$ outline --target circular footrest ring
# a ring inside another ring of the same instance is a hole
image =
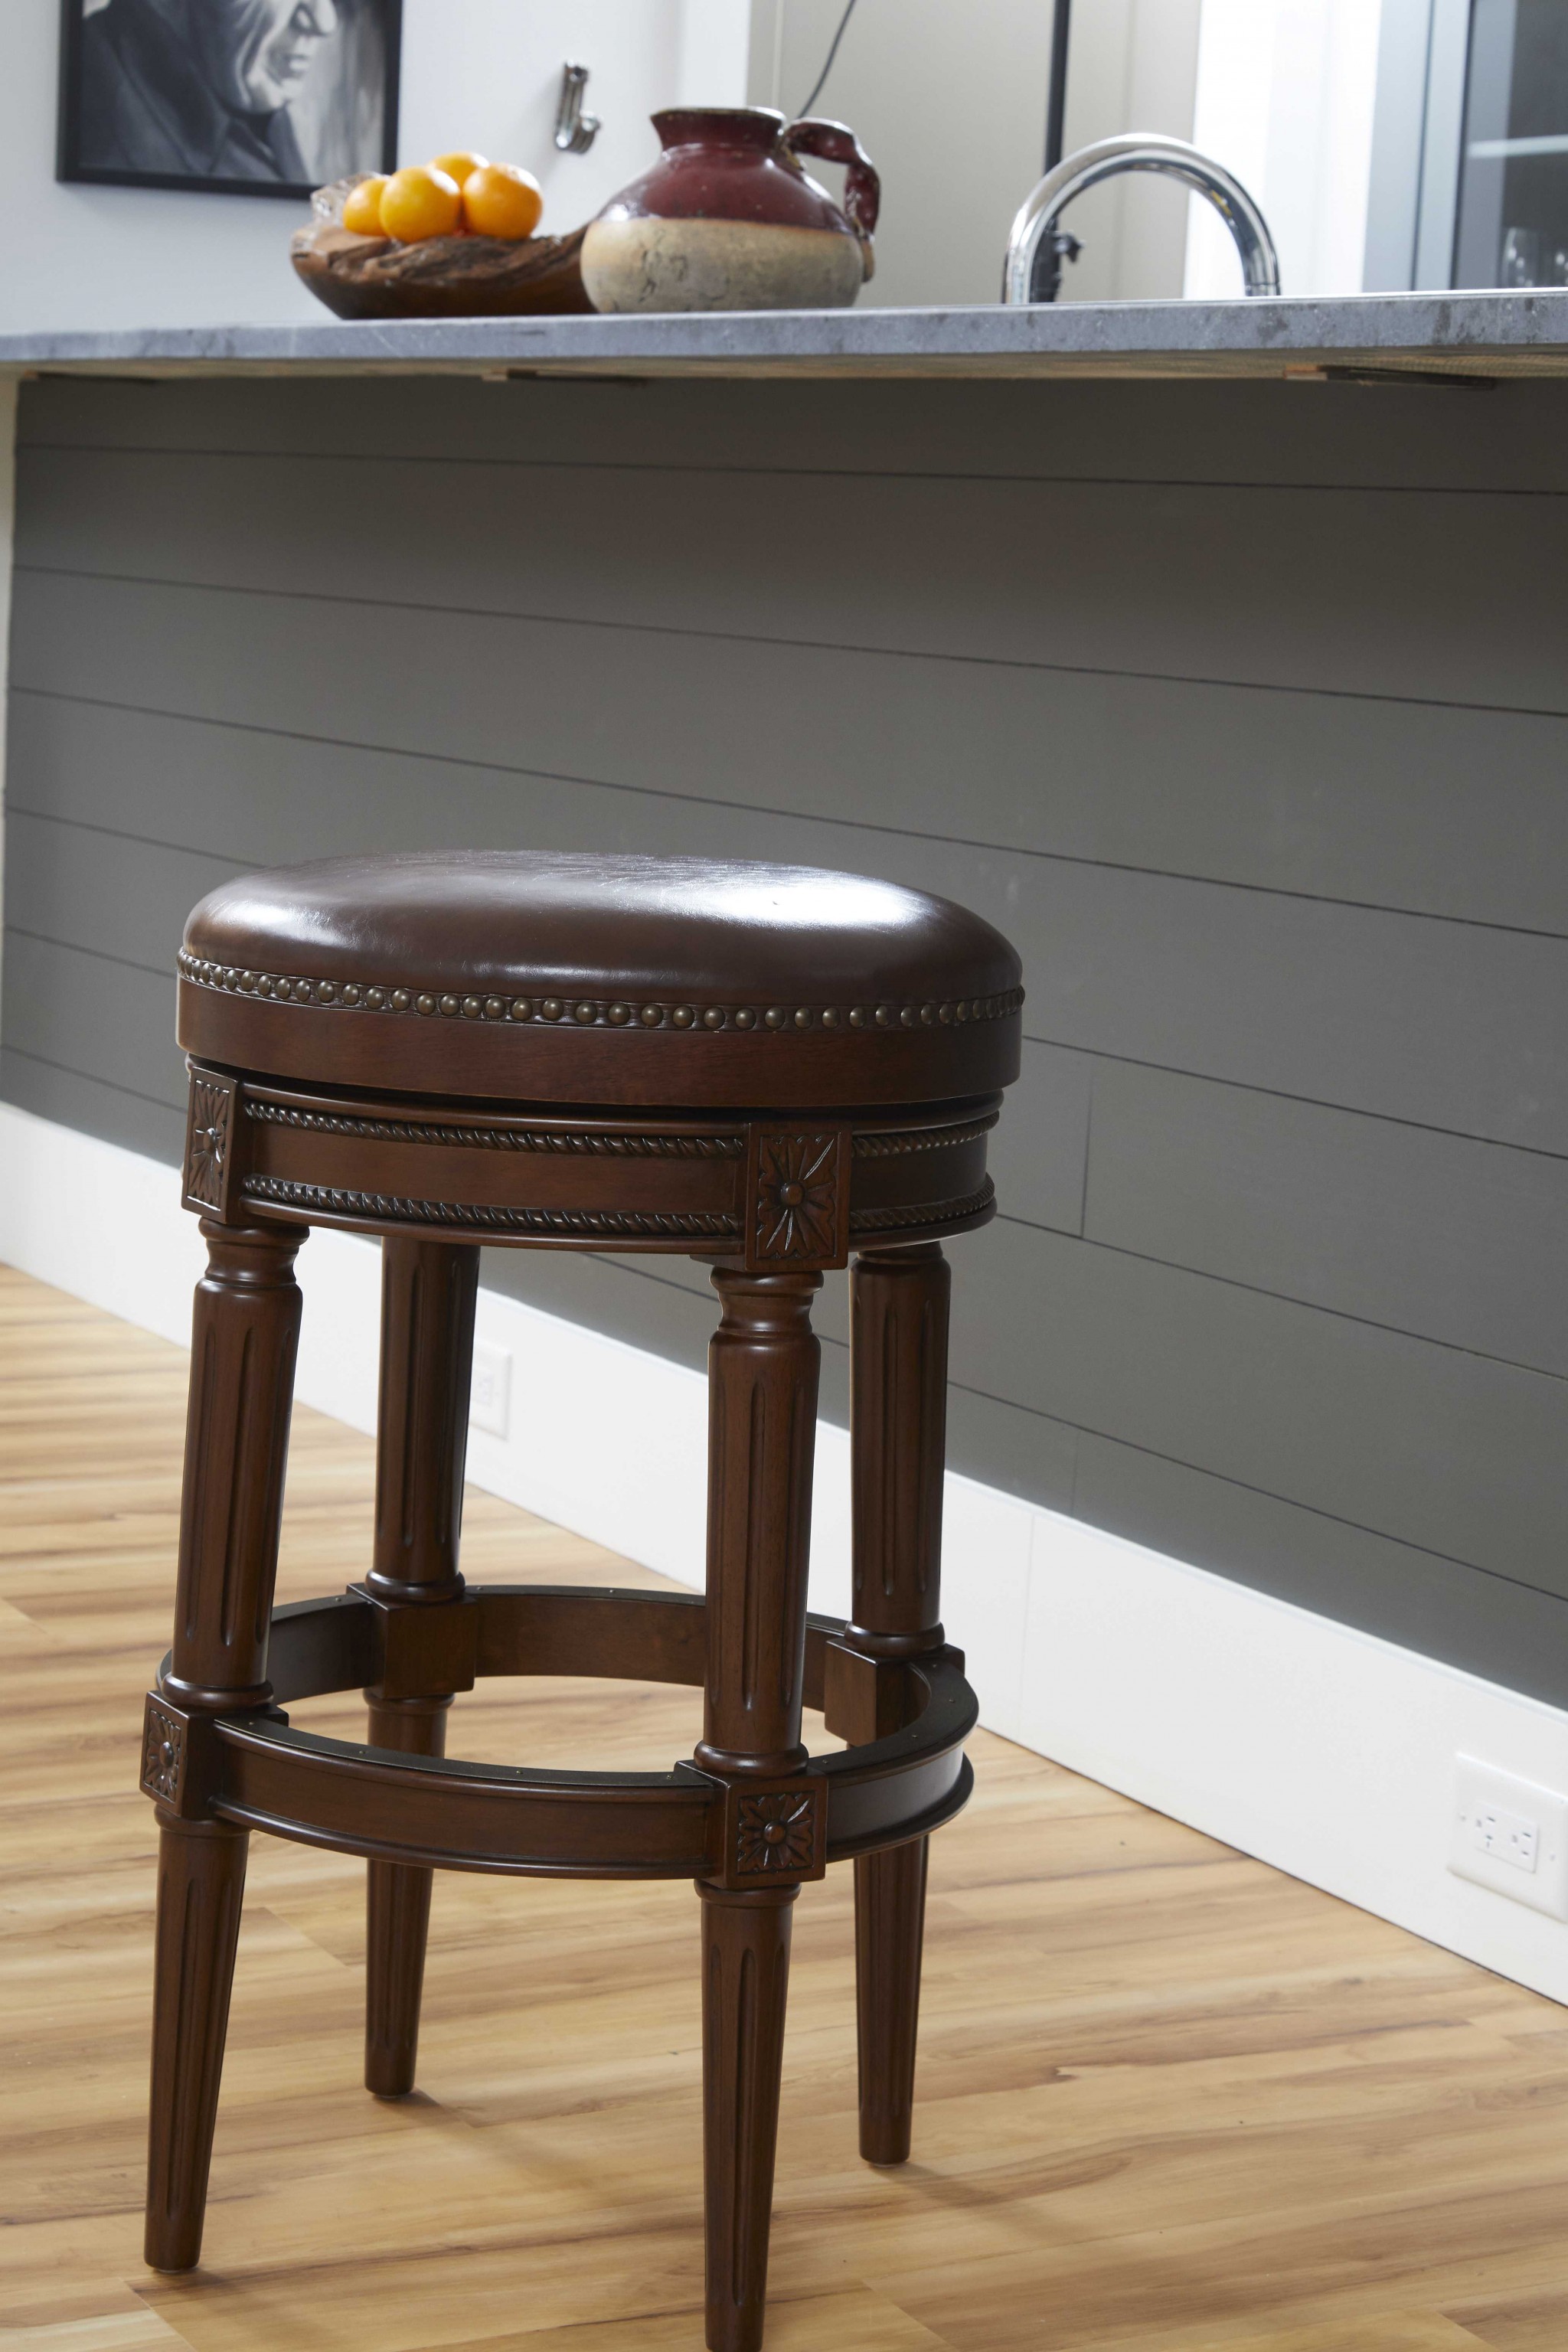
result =
[[[157,1688],[149,1696],[142,1786],[170,1811],[186,1819],[209,1815],[366,1858],[515,1874],[617,1878],[701,1877],[735,1889],[818,1877],[827,1864],[904,1843],[942,1824],[966,1802],[973,1779],[961,1745],[976,1723],[976,1703],[953,1649],[903,1662],[870,1661],[848,1646],[840,1620],[808,1619],[804,1695],[842,1735],[868,1721],[898,1727],[777,1780],[724,1781],[684,1761],[667,1773],[565,1771],[422,1758],[293,1728],[280,1708],[305,1697],[386,1683],[400,1619],[432,1619],[434,1611],[387,1609],[353,1591],[274,1612],[268,1665],[279,1707],[216,1717],[185,1710]],[[477,1675],[582,1675],[700,1685],[705,1671],[706,1602],[701,1596],[605,1588],[492,1586],[472,1589],[449,1608],[469,1648],[466,1687]]]

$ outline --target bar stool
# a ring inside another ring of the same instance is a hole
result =
[[[233,880],[194,910],[179,962],[179,1034],[191,1066],[184,1202],[200,1214],[210,1261],[196,1293],[174,1646],[147,1700],[142,1780],[161,1822],[146,2259],[171,2272],[197,2262],[250,1828],[368,1858],[367,2087],[385,2097],[412,2089],[433,1866],[607,1878],[692,1878],[701,1899],[708,2334],[711,2352],[753,2352],[762,2336],[792,1906],[800,1884],[855,1861],[862,2155],[879,2165],[909,2155],[928,1835],[965,1802],[974,1701],[938,1619],[949,1275],[940,1243],[994,1213],[985,1139],[1019,1060],[1019,961],[993,928],[947,900],[836,872],[699,860],[468,853],[332,860]],[[463,1583],[458,1550],[479,1244],[685,1254],[710,1262],[722,1312],[711,1344],[707,1596]],[[312,1223],[381,1235],[384,1272],[376,1514],[371,1568],[344,1595],[272,1611],[299,1307],[292,1260]],[[702,1685],[703,1738],[668,1773],[549,1772],[446,1760],[447,1710],[479,1675],[590,1674]],[[849,1622],[807,1615],[805,1597],[818,1356],[811,1297],[852,1255],[853,1612]],[[358,1686],[369,1699],[368,1745],[291,1728],[287,1702]],[[814,1759],[800,1743],[803,1704],[851,1745]]]

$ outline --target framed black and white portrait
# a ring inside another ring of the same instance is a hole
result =
[[[346,174],[395,169],[401,0],[63,0],[58,175],[67,181],[297,197]]]

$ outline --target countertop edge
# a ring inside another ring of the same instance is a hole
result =
[[[348,323],[327,319],[291,326],[0,333],[0,371],[10,373],[426,373],[749,375],[1262,375],[1338,368],[1479,375],[1568,374],[1568,289],[1522,292],[1403,293],[1294,299],[1062,304],[1038,307],[723,313]]]

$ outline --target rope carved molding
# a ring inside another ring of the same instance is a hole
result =
[[[678,1213],[552,1210],[420,1200],[321,1186],[272,1177],[252,1177],[241,1188],[245,1200],[327,1213],[461,1226],[552,1237],[690,1239],[696,1241],[730,1238],[739,1232],[739,1220],[731,1213],[703,1211]]]
[[[272,1177],[252,1177],[240,1189],[245,1201],[324,1213],[558,1237],[690,1240],[700,1242],[739,1237],[741,1219],[722,1212],[655,1213],[527,1209],[400,1197],[321,1186]],[[910,1228],[948,1226],[966,1221],[992,1206],[995,1191],[989,1178],[978,1190],[956,1199],[849,1213],[848,1237]],[[768,1253],[776,1256],[805,1255],[808,1250],[781,1245]]]
[[[618,1158],[740,1159],[745,1155],[746,1139],[742,1132],[701,1135],[518,1129],[393,1120],[305,1111],[293,1107],[247,1098],[244,1116],[258,1123],[373,1140],[467,1149],[484,1149],[568,1156],[604,1156]],[[872,1160],[958,1147],[979,1139],[997,1124],[996,1113],[958,1124],[910,1130],[868,1131],[853,1135],[853,1157]]]
[[[548,1130],[398,1121],[307,1112],[287,1106],[247,1100],[246,1117],[258,1123],[372,1140],[581,1157],[709,1159],[740,1159],[745,1152],[743,1135],[622,1134],[614,1131]]]

